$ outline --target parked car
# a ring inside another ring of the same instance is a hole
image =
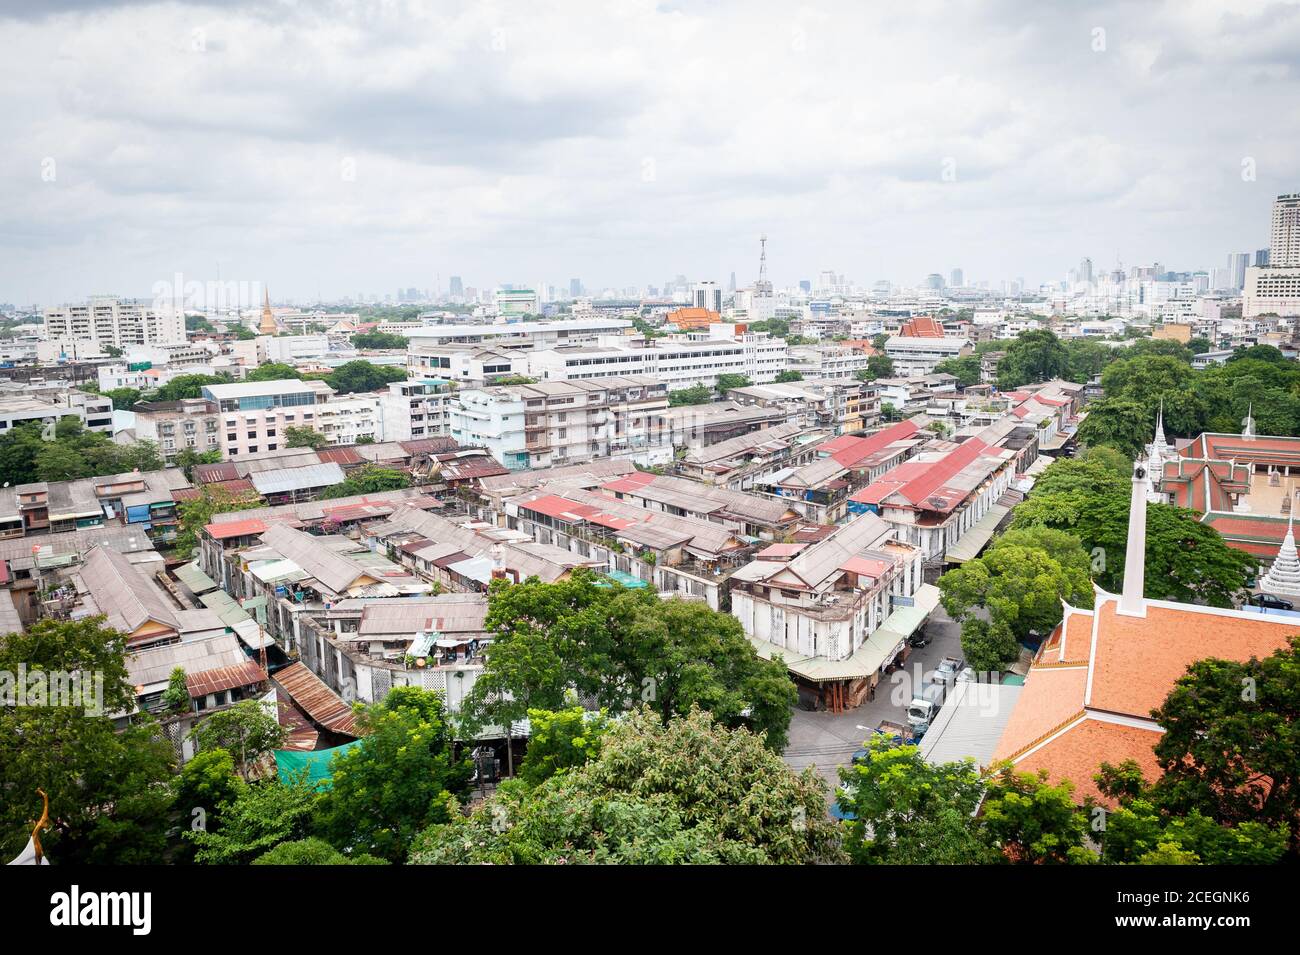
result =
[[[1291,611],[1295,608],[1292,602],[1277,596],[1266,593],[1261,593],[1253,595],[1248,602],[1263,609],[1271,609]]]
[[[942,659],[932,677],[933,682],[946,686],[950,686],[955,683],[964,665],[964,661],[956,657],[949,656]]]

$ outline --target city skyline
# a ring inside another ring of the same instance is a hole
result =
[[[1094,4],[1077,12],[1003,2],[962,9],[921,3],[904,11],[638,4],[586,19],[558,9],[457,7],[445,14],[373,3],[272,7],[64,1],[0,20],[11,56],[3,105],[12,125],[0,195],[0,300],[52,304],[104,293],[143,296],[178,272],[201,281],[267,282],[277,300],[338,300],[364,291],[446,287],[452,274],[478,289],[580,276],[588,289],[658,286],[669,274],[747,287],[758,275],[758,235],[769,235],[768,269],[778,289],[833,269],[864,288],[881,279],[908,287],[960,268],[968,284],[1025,278],[1028,287],[1061,280],[1085,256],[1099,272],[1158,261],[1175,270],[1222,268],[1229,254],[1265,248],[1274,196],[1296,191],[1294,160],[1300,9],[1291,4]]]

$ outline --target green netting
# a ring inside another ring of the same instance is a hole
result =
[[[321,789],[329,788],[331,784],[330,761],[335,754],[343,752],[361,744],[360,739],[331,749],[311,751],[280,750],[273,753],[281,782],[287,783],[293,781],[306,769],[307,779]]]

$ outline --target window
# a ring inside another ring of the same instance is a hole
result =
[[[257,445],[250,445],[248,449],[250,453],[257,453],[259,449]]]

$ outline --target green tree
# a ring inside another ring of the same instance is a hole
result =
[[[1030,330],[1023,333],[1008,345],[1005,356],[998,362],[998,387],[1003,390],[1011,390],[1026,384],[1046,381],[1065,377],[1070,369],[1068,351],[1055,334],[1047,330]]]
[[[594,697],[598,705],[617,715],[645,702],[665,717],[683,713],[697,703],[731,726],[745,725],[763,733],[776,751],[783,749],[796,692],[783,663],[758,658],[735,617],[698,603],[660,599],[651,591],[599,586],[593,574],[578,571],[569,580],[548,584],[532,579],[519,584],[495,583],[491,589],[485,627],[495,634],[484,672],[471,694],[470,710],[499,723],[522,718],[530,708],[557,710],[564,706],[569,689]]]
[[[1088,447],[1110,446],[1131,459],[1142,453],[1154,435],[1154,428],[1148,417],[1144,404],[1138,401],[1108,397],[1091,402],[1088,406],[1086,416],[1077,429],[1077,440]]]
[[[1050,786],[1046,770],[1036,775],[1016,772],[1007,765],[991,781],[981,809],[980,824],[988,839],[1009,861],[1025,864],[1085,864],[1096,860],[1091,851],[1085,847],[1089,832],[1087,817],[1073,798],[1073,784],[1067,780]]]
[[[1143,409],[1144,430],[1148,441],[1153,434],[1158,410],[1163,401],[1165,430],[1173,434],[1189,436],[1200,432],[1207,412],[1193,386],[1195,374],[1189,365],[1178,357],[1155,354],[1138,355],[1113,362],[1106,368],[1101,380],[1106,399],[1138,403]]]
[[[250,779],[250,770],[274,750],[283,746],[288,733],[279,723],[277,718],[256,700],[244,700],[208,716],[198,723],[190,733],[200,751],[219,749],[227,751],[235,758],[238,771],[245,780]]]
[[[1096,340],[1087,338],[1075,338],[1066,342],[1067,362],[1067,371],[1065,376],[1069,381],[1086,384],[1096,376],[1101,374],[1109,363],[1117,359],[1119,350]]]
[[[0,638],[0,673],[39,672],[102,676],[102,692],[87,687],[80,704],[64,699],[65,705],[45,705],[29,691],[26,705],[0,706],[0,852],[10,859],[23,848],[40,809],[38,787],[50,796],[50,828],[43,840],[49,857],[59,864],[155,864],[166,852],[174,754],[151,719],[142,714],[119,731],[110,715],[134,709],[136,697],[125,667],[125,635],[104,625],[103,616],[74,621],[40,620],[23,630]]]
[[[1080,492],[1090,494],[1113,493],[1126,495],[1130,492],[1132,468],[1121,455],[1117,460],[1125,462],[1123,470],[1107,465],[1098,454],[1104,452],[1115,455],[1114,449],[1104,446],[1099,446],[1078,459],[1061,458],[1052,463],[1035,482],[1033,490],[1034,495],[1066,494]],[[1112,457],[1109,464],[1114,465],[1116,461]]]
[[[1154,748],[1164,774],[1153,788],[1159,805],[1183,815],[1195,810],[1216,821],[1234,826],[1252,822],[1289,829],[1291,855],[1300,855],[1300,725],[1300,637],[1293,637],[1289,646],[1261,659],[1253,657],[1245,662],[1210,658],[1196,661],[1177,682],[1160,708],[1151,715],[1165,730]]]
[[[356,333],[351,336],[352,345],[359,349],[397,349],[405,351],[408,347],[409,341],[406,336],[396,334],[373,331],[371,332]]]
[[[320,497],[324,499],[334,499],[357,495],[370,494],[410,487],[412,483],[409,473],[397,469],[387,468],[374,464],[367,464],[354,471],[341,483],[325,488]]]
[[[354,360],[344,364],[326,377],[327,383],[339,394],[347,394],[373,391],[382,388],[390,382],[406,380],[406,368],[388,365],[378,365],[362,360]]]
[[[1097,446],[1084,449],[1077,459],[1092,464],[1098,464],[1118,476],[1126,483],[1131,479],[1133,461],[1114,448],[1104,445]],[[1060,459],[1065,462],[1070,459]],[[1119,490],[1118,485],[1114,490]]]
[[[981,360],[979,356],[973,354],[941,361],[935,368],[936,373],[954,375],[958,380],[958,385],[963,389],[980,383],[981,377]]]
[[[534,709],[528,711],[530,734],[527,753],[520,767],[519,777],[529,784],[535,786],[556,775],[582,765],[599,756],[602,736],[608,731],[610,723],[603,712],[590,712],[575,706],[557,712]]]
[[[866,744],[866,755],[838,772],[842,783],[838,793],[838,805],[847,816],[844,845],[852,862],[860,864],[929,865],[972,865],[996,862],[996,853],[982,840],[975,817],[985,787],[973,762],[931,764],[922,758],[916,745],[896,746],[875,736]]]
[[[457,815],[449,824],[431,827],[416,840],[409,859],[414,864],[481,863],[514,864],[620,863],[625,864],[804,864],[840,861],[835,825],[826,817],[826,784],[812,768],[798,775],[749,731],[728,729],[699,709],[665,722],[647,710],[635,710],[612,726],[603,738],[599,757],[533,787],[508,782],[467,817]]]
[[[801,372],[790,370],[786,370],[779,373],[775,379],[775,383],[791,383],[803,381],[803,376]]]
[[[142,399],[140,390],[132,388],[117,388],[102,393],[104,397],[108,397],[112,400],[114,410],[129,410]]]
[[[270,362],[249,370],[245,375],[244,380],[248,382],[273,381],[294,379],[301,380],[303,376],[291,365],[283,363]]]
[[[338,754],[331,761],[332,789],[325,802],[321,825],[333,845],[346,853],[368,853],[397,863],[403,860],[416,833],[429,826],[451,821],[456,797],[466,796],[472,768],[467,760],[453,756],[453,739],[439,694],[414,687],[396,687],[380,702],[359,713],[360,745]]]
[[[177,666],[170,673],[167,689],[163,693],[162,701],[169,712],[183,712],[191,709],[191,699],[188,689],[185,668]]]
[[[697,385],[688,388],[678,389],[669,392],[669,404],[673,407],[711,403],[714,399],[714,391],[703,385]]]
[[[892,359],[883,353],[870,356],[868,360],[867,367],[856,375],[859,379],[870,382],[885,378],[891,378],[894,374],[894,367]]]
[[[752,383],[748,377],[740,374],[736,374],[724,373],[717,376],[717,392],[724,395],[730,389],[749,387]]]
[[[281,843],[252,861],[252,865],[275,865],[292,866],[315,865],[386,865],[388,861],[366,854],[360,854],[353,857],[346,856],[322,839],[315,837],[309,837],[305,839]]]
[[[203,387],[209,385],[229,383],[231,376],[224,374],[218,375],[189,374],[178,376],[159,388],[152,396],[151,400],[162,401],[175,401],[186,399],[200,398]]]
[[[277,778],[250,784],[236,778],[235,798],[220,807],[221,826],[217,829],[188,829],[182,836],[193,844],[195,860],[202,864],[247,864],[279,844],[308,837],[322,798],[304,772],[302,779],[283,784]]]
[[[1256,566],[1253,557],[1228,546],[1213,528],[1200,522],[1195,512],[1165,504],[1147,504],[1145,571],[1145,595],[1149,598],[1230,608],[1236,604]],[[1078,537],[1088,553],[1101,555],[1093,573],[1100,587],[1118,593],[1122,586],[1127,540],[1130,494],[1116,491],[1092,494],[1081,491],[1070,493],[1039,493],[1037,489],[1014,510],[1012,529],[1040,526],[1064,530]]]
[[[328,439],[324,434],[306,426],[288,426],[284,432],[286,448],[305,448],[318,449],[328,444]]]
[[[173,465],[182,469],[187,481],[193,481],[193,470],[197,465],[219,463],[222,459],[220,450],[216,449],[205,452],[198,452],[192,448],[186,447],[176,454]]]
[[[938,582],[946,612],[963,626],[963,647],[969,663],[978,670],[998,670],[1014,660],[1019,651],[1014,644],[1035,632],[1045,635],[1061,621],[1063,600],[1075,606],[1091,607],[1092,599],[1089,558],[1078,538],[1058,530],[1039,527],[1007,531],[985,554],[943,575]],[[975,614],[980,608],[988,614],[988,623]]]
[[[178,506],[178,531],[174,546],[178,554],[188,556],[197,546],[199,533],[217,514],[243,510],[263,506],[260,497],[254,492],[236,492],[204,486],[200,490],[199,496],[181,502]]]

